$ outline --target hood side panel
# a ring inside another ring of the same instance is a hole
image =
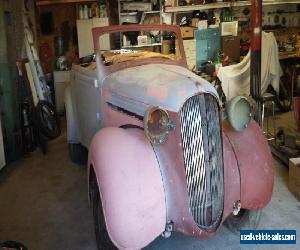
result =
[[[206,93],[210,93],[218,98],[217,93],[211,84],[183,67],[179,66],[159,64],[149,64],[125,69],[114,73],[108,76],[103,82],[103,86],[104,90],[107,90],[112,93],[112,96],[120,96],[123,100],[125,99],[130,102],[131,99],[142,103],[146,106],[151,105],[160,106],[171,111],[178,112],[183,104],[189,97],[194,95],[199,92]],[[139,115],[143,112],[140,108],[138,111]]]

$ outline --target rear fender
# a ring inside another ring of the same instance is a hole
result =
[[[140,249],[147,245],[165,230],[166,220],[166,211],[165,198],[162,179],[158,162],[152,147],[141,129],[126,129],[108,127],[103,129],[95,135],[92,141],[89,153],[89,166],[93,167],[97,179],[107,230],[113,243],[120,249]]]
[[[272,157],[268,143],[262,131],[256,122],[252,121],[246,129],[241,132],[236,132],[229,124],[227,120],[223,124],[223,130],[229,140],[237,160],[240,173],[241,185],[241,207],[247,209],[256,209],[265,207],[270,200],[272,195],[274,182],[274,166]]]

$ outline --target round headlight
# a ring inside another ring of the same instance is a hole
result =
[[[250,103],[246,97],[241,96],[237,96],[231,100],[226,104],[226,109],[228,117],[228,119],[231,125],[234,129],[238,131],[242,131],[243,129],[247,128],[251,120],[252,114],[252,108]]]
[[[168,113],[164,110],[158,107],[150,107],[152,108],[148,109],[145,115],[144,120],[144,128],[146,135],[150,140],[151,142],[155,144],[159,144],[164,142],[167,140],[169,132],[174,129],[174,124],[170,121]]]

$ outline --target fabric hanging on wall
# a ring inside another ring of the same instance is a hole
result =
[[[238,95],[246,96],[250,96],[250,60],[251,56],[249,51],[245,58],[238,64],[225,67],[221,67],[218,72],[218,77],[222,83],[222,87],[225,95],[228,101]],[[280,77],[283,75],[279,60],[278,46],[274,35],[271,31],[270,33],[262,32],[262,42],[261,77],[261,93],[265,93],[270,83],[274,89],[278,94],[279,90],[279,83]]]

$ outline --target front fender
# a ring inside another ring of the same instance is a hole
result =
[[[274,166],[272,157],[268,143],[262,131],[256,122],[252,121],[246,129],[241,132],[234,131],[227,121],[223,122],[223,131],[229,140],[236,157],[240,172],[241,186],[241,207],[247,209],[256,209],[265,207],[270,200],[272,195],[274,182]]]
[[[120,249],[140,249],[147,245],[165,230],[166,220],[166,211],[165,198],[163,184],[159,166],[152,147],[145,135],[143,130],[137,129],[104,128],[93,137],[89,153],[89,166],[93,166],[98,183],[107,230],[113,243]]]

